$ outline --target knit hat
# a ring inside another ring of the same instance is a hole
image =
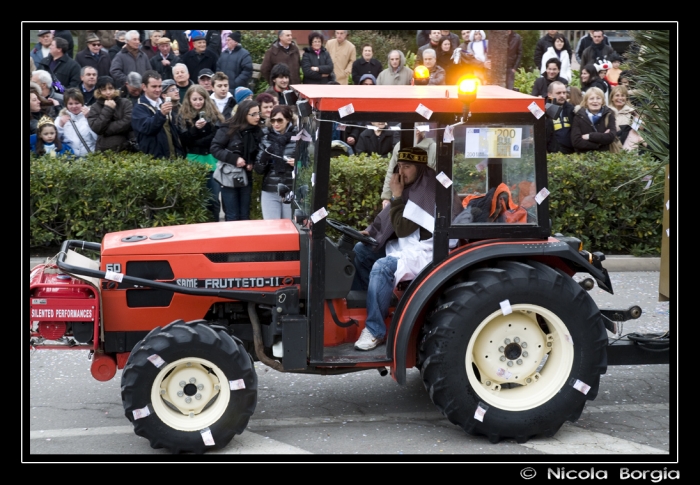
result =
[[[237,87],[234,92],[234,96],[237,104],[239,104],[247,97],[253,94],[253,93],[250,89],[243,87]]]
[[[204,32],[200,30],[192,30],[191,33],[191,41],[194,42],[200,40],[206,40],[206,36]]]
[[[115,85],[114,79],[110,76],[100,76],[97,80],[95,87],[97,90],[105,88],[107,85],[111,85],[113,88]]]
[[[239,43],[241,42],[241,32],[239,31],[234,31],[229,34],[229,38],[230,38],[236,42]]]
[[[428,157],[427,153],[424,149],[417,147],[407,147],[399,150],[397,158],[397,162],[412,163],[418,164],[427,165],[428,161]]]
[[[368,73],[361,76],[359,83],[360,84],[362,84],[363,81],[367,79],[371,79],[373,84],[376,85],[376,79],[374,75]]]

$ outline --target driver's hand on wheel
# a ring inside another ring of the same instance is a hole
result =
[[[363,230],[361,231],[360,232],[360,233],[366,236],[369,236],[369,232],[367,230]]]

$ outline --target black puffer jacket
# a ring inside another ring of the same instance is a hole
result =
[[[184,129],[179,119],[176,125],[183,147],[188,154],[208,155],[214,138],[219,127],[220,126],[208,121],[201,130],[194,125],[198,118],[195,119],[186,120]]]
[[[296,158],[296,141],[291,139],[298,131],[294,124],[290,122],[285,133],[277,133],[271,128],[263,128],[263,136],[254,169],[257,173],[263,175],[263,183],[262,190],[277,193],[277,184],[280,183],[284,184],[291,188],[294,180],[292,173],[293,169],[282,157]]]
[[[615,120],[615,113],[607,106],[602,107],[600,113],[601,117],[594,126],[587,114],[586,110],[577,106],[572,122],[571,131],[571,135],[572,143],[577,153],[592,151],[609,151],[609,145],[615,141],[617,130]],[[588,141],[581,137],[585,134],[589,134]],[[604,132],[609,129],[608,133]]]
[[[309,47],[305,47],[303,56],[301,59],[301,68],[304,76],[303,81],[304,84],[327,84],[331,79],[331,73],[333,73],[333,62],[329,53],[323,46],[317,56],[313,49]],[[311,67],[319,67],[318,71],[312,70]],[[323,74],[327,74],[324,78]]]
[[[98,136],[95,147],[95,151],[99,152],[109,150],[117,152],[128,150],[130,137],[134,137],[131,124],[132,112],[132,103],[128,100],[117,96],[114,100],[116,104],[115,109],[104,105],[105,99],[98,99],[91,107],[87,117],[88,123],[90,127]]]

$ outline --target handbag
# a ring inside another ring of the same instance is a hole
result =
[[[92,153],[92,151],[87,144],[79,131],[75,123],[72,119],[69,119],[75,131],[83,145],[88,153]]]
[[[248,183],[248,176],[244,167],[236,167],[223,161],[217,161],[217,166],[213,173],[212,178],[218,182],[224,187],[235,188],[245,187]]]

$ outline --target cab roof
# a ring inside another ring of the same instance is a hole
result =
[[[320,111],[336,111],[352,103],[353,112],[415,112],[420,104],[436,113],[457,113],[463,111],[463,104],[458,98],[456,86],[395,86],[384,85],[372,86],[350,85],[320,85],[299,84],[290,86],[298,92],[300,99],[308,99],[313,109]],[[471,104],[470,109],[472,113],[512,113],[529,112],[528,106],[535,102],[540,109],[544,110],[545,106],[543,98],[521,93],[495,85],[485,85],[478,88],[476,99]]]

